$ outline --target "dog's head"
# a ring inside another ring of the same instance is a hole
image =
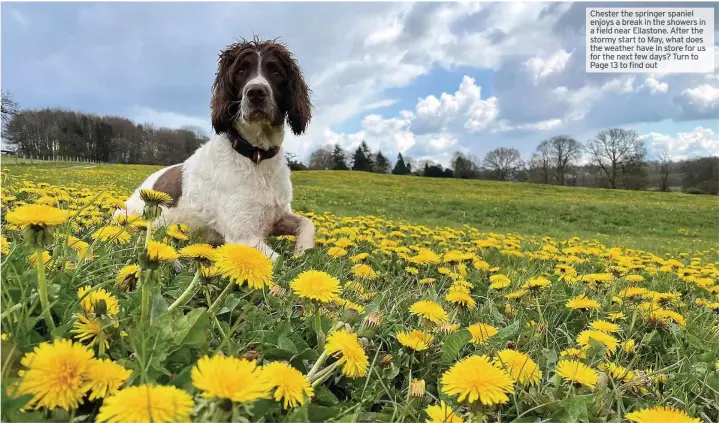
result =
[[[242,41],[228,46],[220,53],[218,69],[212,89],[213,93],[210,105],[213,129],[217,134],[227,132],[239,125],[255,125],[281,129],[286,120],[293,133],[298,135],[304,132],[311,118],[310,92],[297,61],[285,45],[275,40],[260,41],[256,36],[252,41]]]

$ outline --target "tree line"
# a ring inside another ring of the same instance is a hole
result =
[[[22,110],[8,93],[2,91],[2,137],[7,149],[15,150],[15,154],[36,157],[69,157],[100,162],[131,164],[152,164],[169,165],[181,162],[191,155],[198,147],[209,139],[200,127],[188,126],[178,129],[158,128],[148,124],[137,124],[123,117],[111,116],[102,116],[66,110],[50,108],[35,110]]]
[[[472,155],[461,152],[455,152],[447,168],[431,161],[415,161],[399,153],[394,168],[381,151],[372,153],[364,140],[353,153],[346,152],[338,145],[320,147],[310,154],[308,169],[317,170],[350,170],[382,173],[405,174],[428,177],[474,179],[481,179],[563,185],[639,190],[651,189],[664,191],[677,190],[693,193],[719,194],[719,157],[703,157],[675,161],[667,151],[662,151],[655,160],[648,160],[646,142],[634,131],[621,128],[611,128],[598,132],[595,137],[583,144],[568,135],[558,135],[542,141],[528,160],[523,160],[520,151],[514,148],[500,147],[488,152],[482,160]]]
[[[524,160],[516,148],[501,147],[488,151],[483,160],[463,152],[455,152],[447,168],[428,160],[414,160],[399,153],[394,163],[380,151],[373,152],[364,140],[353,152],[346,151],[339,145],[323,146],[312,152],[307,166],[289,152],[285,158],[292,170],[347,170],[444,178],[483,179],[577,186],[589,186],[620,189],[653,189],[665,191],[681,189],[687,192],[719,194],[719,157],[704,157],[675,161],[667,151],[662,151],[655,160],[648,160],[646,142],[634,131],[621,128],[610,128],[599,132],[584,144],[565,134],[557,135],[541,142],[529,159]],[[85,160],[116,163],[169,165],[183,161],[209,138],[200,128],[189,126],[178,129],[159,128],[146,124],[137,124],[125,118],[114,116],[103,116],[58,109],[22,110],[7,92],[2,91],[2,139],[17,154],[38,157],[75,157]]]

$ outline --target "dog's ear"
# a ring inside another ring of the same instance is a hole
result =
[[[287,91],[284,96],[285,106],[285,110],[287,114],[287,122],[294,134],[299,135],[304,132],[312,117],[312,106],[310,98],[311,91],[305,81],[303,73],[296,60],[286,47],[282,46],[278,52],[285,67],[287,74],[287,79],[286,83]]]
[[[239,50],[238,45],[231,45],[220,53],[218,63],[218,68],[212,88],[212,97],[210,103],[212,127],[217,134],[229,131],[232,127],[232,119],[237,103],[233,89],[233,79],[232,70],[236,57],[235,52]]]

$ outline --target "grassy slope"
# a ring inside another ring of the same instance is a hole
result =
[[[469,181],[381,175],[353,172],[293,172],[295,192],[294,208],[299,210],[328,211],[342,215],[377,215],[430,226],[459,226],[467,224],[489,232],[510,232],[566,238],[574,236],[597,239],[608,244],[622,244],[637,248],[665,251],[704,248],[715,245],[717,241],[717,223],[718,197],[694,196],[678,193],[659,193],[497,182],[473,180]],[[60,184],[76,182],[88,185],[111,185],[128,193],[158,166],[115,165],[84,168],[89,164],[61,163],[31,165],[8,165],[11,175],[35,181]]]

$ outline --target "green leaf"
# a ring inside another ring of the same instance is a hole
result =
[[[207,330],[209,327],[209,318],[204,308],[197,308],[181,318],[173,325],[175,330],[174,339],[175,344],[188,346],[198,348],[207,343]]]
[[[335,395],[324,385],[319,385],[315,392],[315,396],[317,401],[324,404],[328,404],[335,405],[339,403],[339,401]]]
[[[285,335],[283,334],[278,338],[278,342],[277,345],[280,349],[291,352],[292,354],[297,353],[297,349],[293,342]]]
[[[323,422],[328,420],[334,417],[339,413],[339,409],[332,407],[318,406],[320,405],[310,404],[308,407],[308,413],[309,421],[314,422]]]
[[[457,358],[462,347],[471,340],[471,333],[465,328],[464,328],[446,337],[444,341],[440,363],[444,365],[451,365]]]
[[[705,351],[709,349],[703,344],[699,338],[687,332],[685,338],[688,344],[692,347],[699,350]]]
[[[494,340],[503,341],[508,339],[515,335],[518,331],[520,327],[519,321],[515,320],[513,323],[499,330],[494,336]]]

